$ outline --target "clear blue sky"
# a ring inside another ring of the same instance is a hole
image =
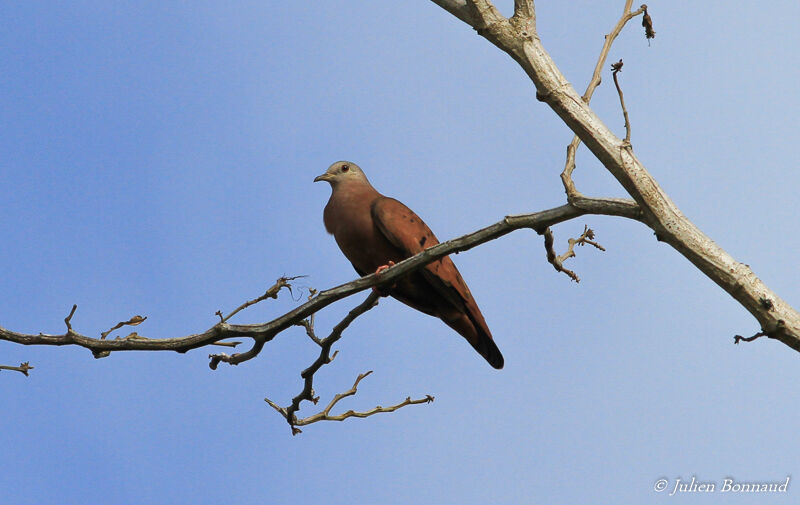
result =
[[[366,409],[432,393],[436,402],[369,419],[312,425],[296,438],[263,397],[285,404],[301,389],[299,372],[314,360],[316,349],[299,329],[282,334],[254,361],[210,371],[205,349],[186,353],[118,353],[98,361],[81,348],[29,348],[0,343],[0,364],[32,363],[32,376],[0,371],[2,453],[0,502],[37,504],[372,503],[422,504],[755,503],[753,496],[669,496],[652,491],[657,479],[776,481],[798,478],[800,355],[774,340],[734,346],[732,336],[758,332],[757,322],[733,300],[639,223],[589,216],[554,229],[559,245],[589,224],[608,251],[581,250],[570,265],[583,279],[578,286],[546,264],[541,237],[524,230],[455,257],[507,359],[504,371],[493,370],[444,324],[388,299],[347,330],[335,362],[319,373],[315,389],[325,402],[366,370],[376,371],[341,408]],[[510,58],[430,2],[74,2],[3,2],[0,6],[0,294],[0,325],[16,331],[62,333],[69,308],[77,302],[74,329],[92,336],[137,313],[148,317],[139,334],[168,338],[205,330],[216,321],[215,314],[259,295],[281,275],[308,275],[298,286],[326,288],[356,277],[321,223],[329,188],[310,182],[335,159],[359,162],[378,189],[407,203],[445,240],[492,223],[506,215],[544,209],[564,203],[559,175],[570,133],[546,106],[536,101],[532,84]],[[800,110],[797,1],[693,2],[649,2],[658,37],[648,47],[637,19],[619,38],[608,61],[625,60],[621,79],[633,127],[633,149],[688,217],[795,307],[800,306],[797,115]],[[623,1],[537,1],[540,37],[569,80],[583,91],[604,38],[622,11]],[[575,179],[586,195],[624,196],[614,180],[582,149]],[[592,104],[607,124],[625,134],[609,71]],[[238,322],[263,322],[298,304],[300,292],[247,310]],[[360,295],[332,306],[317,318],[321,334],[364,297]],[[797,503],[800,482],[791,482],[787,495],[760,497],[768,503]]]

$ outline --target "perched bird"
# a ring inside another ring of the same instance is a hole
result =
[[[414,212],[397,200],[384,196],[374,189],[359,166],[349,161],[340,161],[331,165],[325,173],[315,178],[313,182],[322,181],[329,182],[333,191],[324,211],[324,223],[328,232],[333,234],[338,245],[360,276],[377,272],[439,243],[432,231]],[[400,279],[392,286],[381,290],[403,303],[422,312],[437,317],[461,335],[496,369],[503,368],[504,360],[476,303],[455,265],[449,257],[444,257]]]

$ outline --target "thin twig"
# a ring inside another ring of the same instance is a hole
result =
[[[243,342],[239,341],[233,341],[229,342],[214,342],[210,345],[226,347],[234,348],[241,344]]]
[[[232,317],[239,312],[251,306],[269,298],[276,299],[280,290],[283,288],[287,288],[291,294],[292,290],[291,285],[289,282],[306,276],[302,275],[300,276],[286,277],[286,276],[279,278],[274,285],[267,289],[264,294],[257,298],[244,303],[238,307],[225,317],[223,317],[221,311],[217,311],[216,315],[220,317],[221,323],[225,323]]]
[[[304,328],[308,337],[314,342],[318,345],[322,346],[322,340],[316,336],[314,327],[315,319],[315,314],[313,313],[307,318],[302,320],[295,323],[296,325]],[[309,288],[309,292],[308,301],[314,298],[318,292],[315,288]]]
[[[70,313],[68,315],[64,320],[65,323],[67,327],[67,334],[73,333],[72,332],[71,320],[77,309],[77,304],[74,304],[71,309]]]
[[[147,316],[135,315],[127,321],[122,321],[118,323],[113,327],[106,331],[101,333],[101,339],[105,339],[110,333],[126,325],[133,326],[139,325],[147,319]]]
[[[594,92],[602,81],[602,72],[605,67],[606,61],[611,48],[614,42],[626,24],[635,17],[645,12],[646,5],[635,11],[631,12],[632,0],[627,0],[622,15],[611,31],[605,37],[605,41],[592,74],[592,76],[582,97],[585,103],[589,103]],[[572,179],[572,174],[576,166],[576,152],[581,143],[580,138],[575,134],[572,140],[567,147],[567,155],[564,169],[561,175],[562,182],[569,201],[582,196],[576,188]]]
[[[566,260],[575,256],[574,247],[577,245],[581,246],[588,244],[602,251],[606,249],[598,243],[594,241],[594,232],[585,225],[583,234],[576,239],[572,238],[568,239],[568,250],[563,254],[558,256],[553,248],[554,239],[551,229],[547,228],[544,233],[544,243],[547,255],[547,259],[557,271],[564,273],[577,283],[581,281],[575,272],[564,267],[563,264]]]
[[[356,394],[359,383],[373,371],[369,371],[358,376],[353,385],[348,391],[335,395],[326,407],[319,413],[300,419],[296,419],[292,425],[292,434],[296,435],[303,432],[297,426],[303,426],[322,421],[343,421],[351,417],[364,418],[380,413],[390,413],[408,405],[425,404],[433,402],[436,399],[430,395],[414,400],[408,397],[402,402],[388,407],[377,406],[370,410],[361,412],[350,410],[338,415],[330,415],[331,409],[342,399]],[[266,402],[282,416],[288,420],[289,416],[288,410],[278,405],[269,399],[265,398]]]
[[[617,75],[620,73],[623,66],[623,62],[621,58],[617,63],[612,64],[612,72],[614,83],[619,95],[620,101],[624,116],[626,132],[626,135],[623,141],[624,145],[630,146],[631,128],[628,113],[624,102],[623,93],[619,84]]]
[[[236,365],[254,358],[259,354],[268,340],[253,338],[253,345],[250,350],[242,353],[237,353],[230,355],[223,353],[215,354],[211,354],[208,356],[210,360],[209,367],[213,370],[215,370],[220,362],[223,362],[232,365]]]
[[[23,362],[18,366],[14,366],[0,365],[0,370],[4,370],[15,371],[19,372],[25,375],[25,376],[29,376],[28,371],[34,369],[34,367],[29,365],[29,362]]]
[[[763,336],[767,336],[767,333],[764,331],[759,331],[759,332],[750,337],[744,337],[740,335],[735,335],[734,338],[734,344],[739,344],[740,341],[749,342],[751,342]]]

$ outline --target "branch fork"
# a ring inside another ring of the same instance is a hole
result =
[[[331,353],[332,346],[341,338],[344,331],[355,319],[377,305],[381,296],[377,291],[372,291],[364,301],[349,312],[345,318],[333,328],[328,337],[320,339],[316,336],[313,319],[310,317],[297,324],[305,327],[307,335],[321,348],[316,360],[307,368],[301,372],[301,378],[305,381],[302,391],[292,399],[291,404],[287,407],[282,407],[268,398],[264,400],[274,409],[289,423],[293,436],[303,432],[297,427],[321,421],[341,421],[350,417],[366,417],[379,413],[392,412],[407,405],[432,402],[434,397],[427,395],[424,399],[416,400],[407,399],[402,403],[386,408],[378,406],[371,410],[364,412],[358,412],[350,410],[340,415],[330,415],[331,410],[341,399],[356,395],[358,383],[373,372],[369,371],[359,375],[350,390],[336,395],[322,411],[306,418],[298,419],[296,415],[302,401],[310,401],[316,405],[320,398],[315,395],[313,387],[314,376],[323,366],[332,362],[338,352]]]
[[[607,55],[612,43],[624,25],[635,16],[643,14],[643,24],[648,42],[655,34],[646,4],[631,12],[632,0],[627,0],[622,15],[614,29],[606,38],[594,75],[584,97],[579,96],[560,71],[538,38],[522,37],[508,19],[493,19],[492,30],[478,33],[514,59],[530,78],[540,96],[546,97],[546,103],[575,134],[562,177],[570,206],[580,196],[571,180],[574,167],[574,152],[579,142],[583,143],[615,178],[636,203],[641,213],[637,219],[654,231],[657,237],[671,246],[748,310],[769,335],[800,352],[800,313],[783,300],[763,283],[747,265],[737,261],[687,219],[631,150],[629,142],[617,137],[589,107],[590,94],[600,83],[599,69],[604,68]],[[431,0],[474,28],[486,25],[486,16],[496,17],[497,13],[489,8],[492,2]],[[480,19],[464,14],[463,7],[479,3],[484,6]],[[772,308],[766,308],[758,301],[763,297],[771,300]]]
[[[554,239],[551,229],[547,228],[544,233],[545,238],[544,242],[547,253],[547,259],[557,271],[564,273],[577,283],[581,280],[575,272],[564,267],[563,264],[566,260],[575,256],[574,248],[576,245],[581,246],[588,244],[593,246],[601,251],[605,251],[605,248],[593,240],[595,235],[592,229],[585,225],[584,231],[580,237],[568,239],[568,250],[562,255],[557,255],[553,247]]]

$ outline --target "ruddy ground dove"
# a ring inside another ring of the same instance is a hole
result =
[[[333,234],[338,245],[360,276],[379,271],[439,243],[432,231],[414,212],[397,200],[384,196],[374,189],[359,166],[349,161],[340,161],[331,165],[326,172],[313,180],[330,182],[332,193],[324,211],[324,223],[328,232]],[[451,259],[447,255],[400,279],[393,285],[380,290],[405,304],[427,314],[437,317],[461,335],[495,368],[500,369],[504,364],[504,358],[494,342],[490,331],[469,289]]]

